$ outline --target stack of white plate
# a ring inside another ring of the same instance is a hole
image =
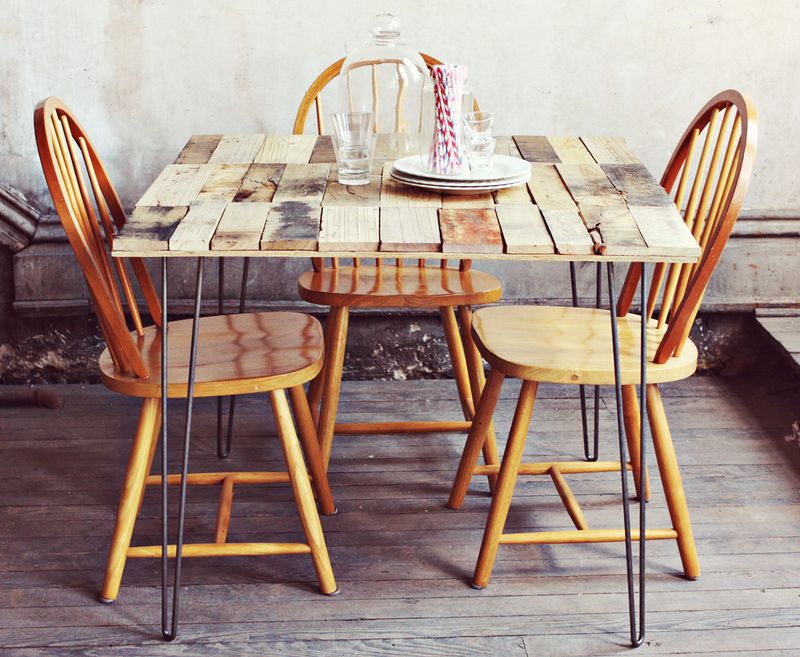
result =
[[[391,173],[393,178],[408,185],[426,190],[451,194],[480,194],[524,184],[530,179],[531,166],[528,162],[519,158],[503,155],[494,155],[490,168],[476,172],[467,171],[460,174],[440,174],[430,171],[423,163],[423,158],[417,154],[394,161]]]

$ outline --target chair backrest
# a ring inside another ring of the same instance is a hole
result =
[[[293,130],[293,134],[303,134],[309,111],[313,102],[315,108],[317,127],[317,134],[322,135],[324,131],[324,126],[321,93],[326,86],[340,74],[342,66],[345,61],[343,57],[329,66],[317,76],[304,95],[297,112]],[[435,65],[443,64],[440,60],[424,53],[420,54],[429,70]],[[368,65],[372,66],[374,77],[376,63],[400,63],[395,60],[387,60],[382,62],[364,62],[364,66]],[[473,100],[473,110],[479,111],[478,102]],[[399,86],[397,102],[401,103],[401,90]],[[373,97],[373,103],[377,103],[377,98]]]
[[[324,129],[322,102],[320,95],[323,89],[340,74],[345,59],[341,58],[332,64],[319,74],[309,87],[300,103],[296,116],[292,133],[298,135],[304,133],[307,118],[312,102],[315,106],[317,126],[317,134],[322,136]],[[436,65],[443,64],[440,60],[424,53],[419,53],[429,70]],[[324,260],[320,258],[311,258],[315,270],[319,271],[324,268]],[[461,260],[459,266],[460,270],[467,271],[471,266],[471,260]],[[473,98],[473,111],[479,111],[479,106],[477,100]],[[330,259],[331,267],[335,268],[339,265],[336,258]],[[447,268],[447,260],[442,259],[440,263],[441,268]],[[352,263],[359,267],[360,259],[354,258]],[[419,259],[418,266],[425,266],[425,260]],[[381,266],[382,260],[376,258],[376,265]],[[363,65],[371,65],[374,71],[376,63],[367,63]],[[403,261],[398,259],[395,264],[400,267]],[[400,89],[398,89],[398,104],[400,101]],[[393,59],[388,63],[394,63]],[[376,102],[375,97],[372,102]]]
[[[144,333],[141,317],[134,294],[132,282],[123,259],[110,257],[109,251],[112,246],[115,233],[125,225],[126,217],[121,203],[91,142],[80,124],[63,102],[51,96],[37,105],[34,114],[34,126],[40,161],[54,205],[84,275],[95,310],[113,362],[122,372],[145,378],[149,372],[126,323],[122,295],[127,304],[135,329],[140,336]],[[154,323],[158,325],[161,317],[159,300],[143,260],[130,257],[129,261]]]
[[[684,133],[666,168],[660,184],[672,197],[690,230],[701,246],[701,256],[697,264],[656,264],[644,315],[650,320],[659,304],[658,327],[667,327],[655,354],[654,363],[663,363],[674,355],[679,355],[687,339],[710,278],[734,227],[750,182],[755,159],[757,139],[757,113],[751,100],[735,90],[727,90],[712,98],[700,111]],[[633,265],[629,271],[618,301],[618,312],[622,316],[629,311],[641,274],[641,265]]]

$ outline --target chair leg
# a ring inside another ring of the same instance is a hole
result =
[[[465,354],[459,331],[454,309],[452,306],[440,307],[440,313],[458,392],[463,414],[465,420],[471,421],[475,414],[475,410],[472,398]]]
[[[157,441],[158,430],[160,423],[160,398],[146,398],[142,403],[138,424],[129,459],[118,509],[106,568],[105,577],[100,596],[101,602],[110,603],[117,598],[130,544],[134,526],[143,493],[153,446]]]
[[[483,588],[487,586],[495,560],[500,538],[506,522],[527,436],[538,384],[531,381],[523,381],[512,424],[486,526],[472,582],[473,588]]]
[[[622,386],[623,409],[625,432],[637,498],[641,498],[640,477],[639,469],[640,459],[641,439],[640,435],[641,419],[639,409],[639,404],[634,384]],[[644,480],[645,501],[649,501],[651,493],[650,488],[649,474],[645,469]]]
[[[482,358],[472,336],[472,312],[469,306],[460,306],[458,310],[462,338],[469,376],[473,407],[477,406],[486,380]],[[490,422],[482,448],[485,465],[498,465],[499,459],[496,438],[493,422]],[[494,493],[497,476],[490,473],[488,477],[490,490]]]
[[[315,428],[319,426],[320,405],[325,377],[326,363],[324,363],[322,368],[316,377],[310,382],[307,397],[308,403]],[[330,349],[329,342],[331,327],[333,323],[326,319],[323,330],[326,359]],[[328,318],[332,313],[333,308],[329,308]]]
[[[307,542],[311,550],[312,559],[322,593],[332,595],[338,592],[322,528],[308,475],[287,399],[284,390],[276,390],[269,393],[292,489],[301,519]]]
[[[505,375],[497,369],[491,369],[487,382],[479,401],[475,416],[466,441],[447,506],[452,509],[457,509],[461,507],[470,483],[474,469],[477,463],[479,453],[485,440],[494,412]]]
[[[313,485],[322,513],[326,515],[336,514],[336,510],[325,468],[323,464],[316,432],[305,393],[302,386],[296,386],[289,389],[289,394],[300,440],[308,467],[313,479]]]
[[[647,408],[656,457],[673,528],[677,533],[677,541],[685,576],[690,579],[696,579],[700,573],[699,564],[685,495],[682,483],[678,464],[659,389],[656,384],[648,384],[647,389]]]
[[[327,472],[331,453],[341,385],[346,343],[349,314],[349,308],[345,306],[332,308],[327,322],[331,324],[330,337],[326,359],[325,374],[323,384],[322,403],[318,428],[318,436],[324,465]]]

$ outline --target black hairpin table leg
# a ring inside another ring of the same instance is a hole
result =
[[[230,437],[224,449],[222,443],[223,405],[223,397],[217,397],[217,422],[216,426],[217,446],[217,454],[220,459],[224,459],[228,457],[230,453]],[[218,315],[224,315],[224,291],[225,269],[225,261],[224,257],[218,257]]]
[[[613,263],[609,262],[607,266],[613,354],[615,377],[615,389],[619,446],[625,542],[627,583],[628,595],[631,645],[636,648],[642,644],[645,633],[645,582],[646,506],[642,495],[639,500],[639,618],[638,629],[634,582],[632,544],[627,466],[628,460],[624,428],[619,340],[615,302],[614,269]],[[647,322],[641,321],[640,376],[640,443],[640,455],[639,472],[644,473],[646,466],[646,440],[647,422],[646,399],[647,345]],[[642,263],[641,284],[640,292],[643,308],[646,307],[647,291],[647,277],[646,266]]]
[[[198,257],[195,299],[191,340],[182,462],[177,529],[171,623],[168,612],[168,513],[167,498],[168,479],[167,456],[167,361],[167,330],[162,330],[162,351],[161,355],[162,375],[162,484],[162,635],[165,640],[170,641],[176,639],[179,608],[179,599],[184,527],[185,523],[185,510],[195,376],[202,289],[203,259]],[[166,328],[167,280],[166,257],[162,265],[162,326]]]
[[[599,435],[599,408],[600,390],[599,386],[594,386],[593,427],[593,450],[589,450],[589,440],[585,386],[580,384],[579,391],[581,408],[582,430],[585,461],[598,461]],[[570,270],[572,301],[573,307],[578,307],[578,299],[575,262],[569,262]],[[596,266],[596,308],[600,307],[602,295],[602,279],[601,275],[602,265],[598,262]]]

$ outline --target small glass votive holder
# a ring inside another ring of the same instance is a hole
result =
[[[351,185],[364,185],[370,183],[370,172],[375,150],[375,136],[373,132],[373,114],[369,112],[345,112],[331,114],[333,129],[332,139],[338,170],[338,180],[340,184]]]
[[[471,171],[482,171],[490,168],[497,141],[493,137],[493,126],[494,118],[492,114],[487,112],[469,112],[464,117],[465,139]]]

